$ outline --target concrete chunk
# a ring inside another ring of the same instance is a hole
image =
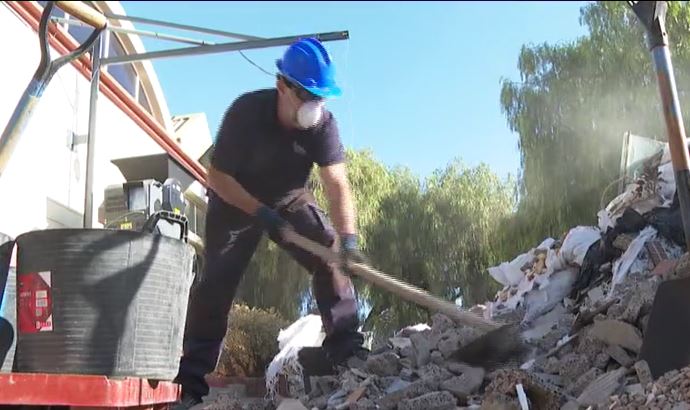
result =
[[[619,319],[631,324],[635,324],[638,318],[644,304],[643,295],[637,293],[633,293],[623,312]]]
[[[397,408],[400,410],[454,410],[456,406],[456,399],[448,392],[444,391],[442,392],[434,392],[426,394],[416,398],[401,401]]]
[[[568,385],[565,391],[574,396],[580,395],[588,385],[589,385],[595,380],[602,375],[602,371],[597,368],[591,368],[586,372],[579,377],[575,382]]]
[[[520,406],[517,398],[510,397],[504,394],[493,393],[486,396],[482,402],[480,410],[520,410]]]
[[[276,410],[307,410],[307,409],[299,400],[288,398],[281,400]]]
[[[406,387],[391,393],[385,395],[376,400],[376,404],[383,410],[393,410],[401,400],[417,397],[437,390],[439,386],[439,382],[432,379],[427,380],[419,380]]]
[[[358,401],[351,404],[350,405],[349,410],[377,410],[376,404],[371,400],[367,398],[365,398],[358,400]]]
[[[591,289],[587,292],[587,296],[588,296],[592,305],[594,305],[598,302],[604,299],[604,294],[603,290],[601,286],[599,286],[592,289]]]
[[[412,347],[412,343],[410,339],[408,338],[398,337],[394,337],[389,339],[389,342],[397,352],[401,352],[406,348],[410,348]]]
[[[430,356],[431,363],[439,365],[442,365],[445,361],[442,353],[438,351],[433,351]]]
[[[424,331],[426,332],[411,334],[410,339],[412,344],[414,355],[413,353],[417,367],[423,366],[429,363],[432,346],[429,337],[428,332]]]
[[[482,384],[484,379],[485,371],[480,368],[469,368],[472,369],[467,371],[460,376],[453,377],[442,382],[439,388],[450,392],[457,397],[464,400],[470,395],[476,392]]]
[[[443,367],[432,363],[429,364],[418,369],[417,373],[420,379],[427,380],[434,380],[439,383],[442,381],[453,377],[453,374],[451,373]]]
[[[434,313],[431,318],[432,324],[431,328],[432,332],[436,333],[441,334],[455,326],[453,320],[447,316],[443,314],[439,313]]]
[[[579,410],[580,407],[578,403],[574,401],[568,401],[562,406],[561,406],[560,410]]]
[[[604,402],[620,387],[621,379],[627,370],[626,368],[619,368],[619,369],[609,372],[599,377],[588,386],[584,390],[577,399],[578,402],[586,406],[592,405],[593,406]]]
[[[606,348],[606,353],[618,363],[622,366],[627,367],[633,364],[633,360],[624,349],[619,346],[615,345],[611,345]]]
[[[653,381],[650,369],[647,362],[643,360],[634,363],[634,368],[638,377],[638,379],[643,386],[645,386]]]
[[[624,390],[627,394],[632,395],[643,395],[644,393],[644,389],[640,383],[639,383],[631,385],[625,386]]]
[[[610,345],[618,345],[639,354],[642,343],[642,338],[638,329],[627,323],[617,320],[609,320],[595,321],[589,334],[594,338],[600,340]]]
[[[560,360],[558,374],[563,377],[567,381],[574,381],[589,370],[592,365],[586,355],[572,353],[567,355]]]
[[[376,355],[372,355],[367,358],[365,365],[365,370],[370,373],[380,376],[395,376],[399,374],[400,368],[397,355],[391,352],[387,352]]]

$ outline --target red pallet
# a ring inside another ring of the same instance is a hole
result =
[[[110,378],[103,376],[16,373],[0,373],[0,405],[55,406],[64,406],[95,409],[164,409],[179,399],[181,392],[181,387],[177,384],[170,382],[157,382],[136,378]]]

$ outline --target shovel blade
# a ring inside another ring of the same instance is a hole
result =
[[[658,288],[653,302],[652,309],[644,336],[639,358],[647,361],[652,374],[655,379],[669,371],[683,368],[690,365],[690,277],[663,282]]]
[[[459,348],[451,357],[454,360],[476,367],[481,367],[485,369],[493,368],[518,359],[529,350],[526,346],[520,333],[519,324],[515,323],[502,326],[486,333],[475,340]]]

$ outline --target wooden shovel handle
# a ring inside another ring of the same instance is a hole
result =
[[[460,324],[478,329],[482,331],[489,331],[498,328],[499,324],[472,313],[460,310],[457,305],[436,297],[423,290],[363,264],[354,263],[349,266],[353,272],[366,281],[411,302],[434,311],[442,313]],[[330,263],[335,263],[339,261],[339,254],[291,230],[287,230],[284,234],[284,238],[290,242]]]
[[[98,11],[80,1],[56,1],[55,4],[65,12],[87,24],[97,29],[103,29],[106,25],[106,17]]]

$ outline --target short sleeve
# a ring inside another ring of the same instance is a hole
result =
[[[234,177],[240,165],[243,150],[241,149],[246,135],[247,122],[247,114],[244,108],[244,103],[241,98],[235,101],[227,110],[224,116],[219,129],[211,158],[211,165],[216,169]]]
[[[318,166],[322,167],[344,162],[346,158],[345,154],[345,150],[340,138],[338,126],[334,116],[329,112],[328,119],[316,137],[312,153],[313,160]]]

